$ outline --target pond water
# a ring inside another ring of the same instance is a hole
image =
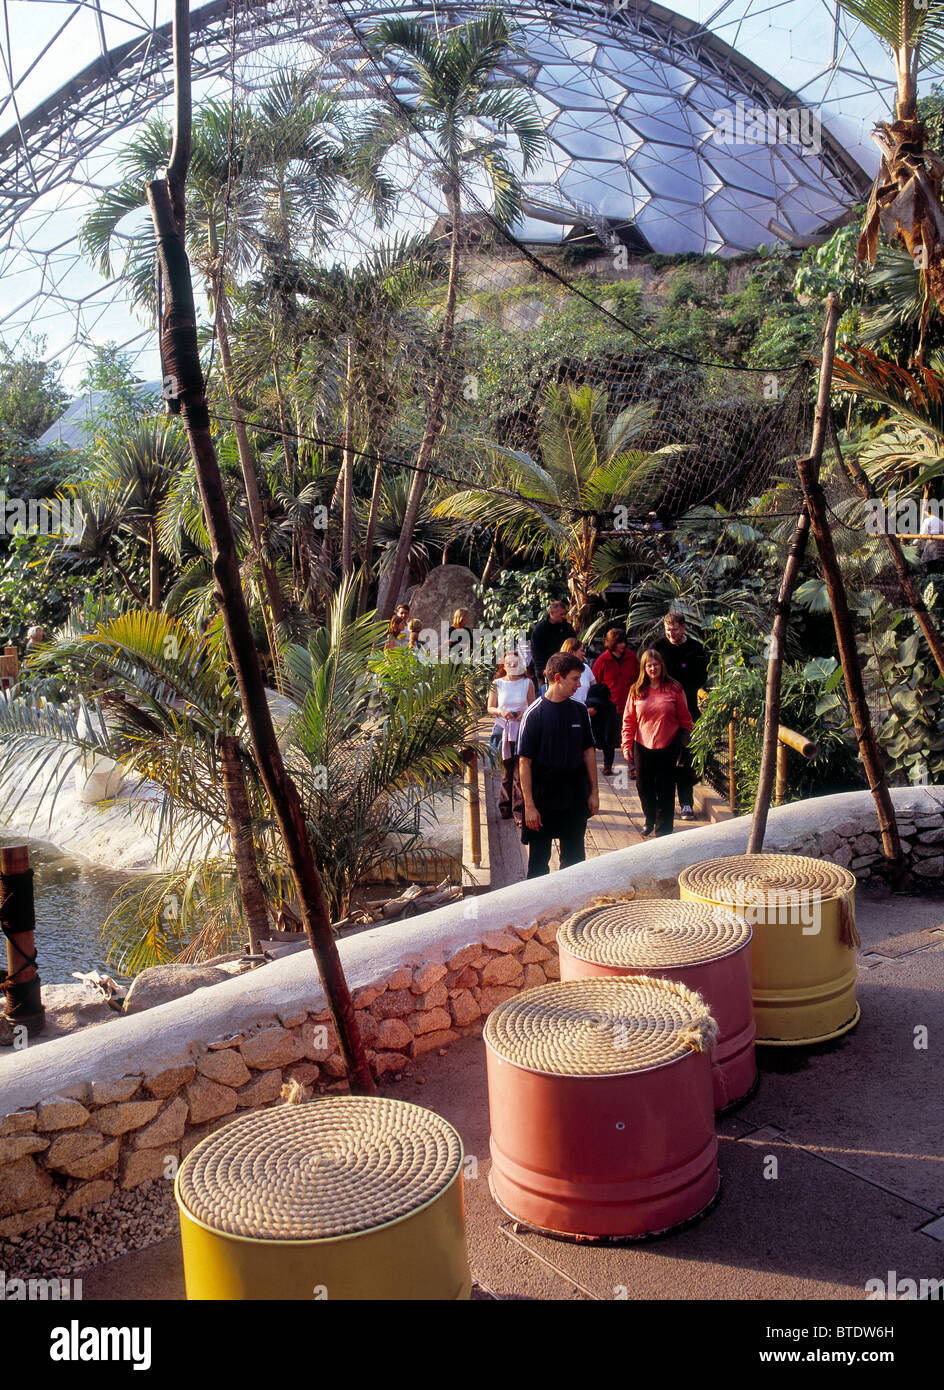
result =
[[[112,895],[133,876],[77,860],[55,849],[30,844],[30,859],[34,871],[35,941],[40,978],[44,984],[74,983],[70,972],[94,969],[110,974],[120,982],[127,978],[106,962],[107,944],[100,939],[100,927],[110,912]],[[24,844],[24,837],[0,833],[0,845]],[[5,965],[5,953],[0,962]]]

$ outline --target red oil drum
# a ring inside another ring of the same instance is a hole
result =
[[[719,1185],[710,1056],[718,1030],[702,998],[678,982],[642,976],[559,981],[510,998],[490,1013],[485,1028],[491,1136],[490,1190],[501,1209],[526,1225],[556,1235],[623,1240],[663,1233],[703,1213],[715,1199]]]
[[[720,1032],[712,1068],[715,1110],[723,1110],[749,1096],[757,1082],[754,1042],[755,1029],[751,999],[750,946],[752,931],[747,920],[729,909],[697,903],[655,899],[612,903],[583,909],[565,922],[558,933],[561,979],[571,979],[645,974],[675,980],[701,994],[717,1023]]]

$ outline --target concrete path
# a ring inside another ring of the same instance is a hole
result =
[[[857,894],[857,921],[862,939],[858,991],[863,1017],[855,1032],[817,1050],[760,1049],[761,1087],[750,1103],[720,1124],[721,1202],[702,1221],[674,1236],[630,1247],[589,1249],[520,1230],[495,1206],[487,1187],[489,1127],[483,1043],[472,1037],[414,1064],[412,1075],[384,1092],[433,1108],[456,1125],[475,1164],[465,1184],[469,1254],[478,1298],[542,1300],[815,1299],[862,1300],[869,1279],[944,1279],[944,1131],[940,1108],[944,1072],[944,891],[915,900],[875,889]],[[174,1239],[83,1273],[86,1299],[181,1299],[184,1294],[179,1248]]]

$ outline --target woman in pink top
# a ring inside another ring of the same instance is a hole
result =
[[[663,658],[657,650],[650,648],[643,655],[640,675],[630,692],[625,706],[622,729],[622,748],[628,763],[635,761],[638,791],[645,819],[643,835],[648,836],[655,830],[657,836],[672,834],[674,824],[675,771],[680,749],[688,743],[693,725],[683,687],[668,675]]]

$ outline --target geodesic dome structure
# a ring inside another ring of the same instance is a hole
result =
[[[531,245],[553,244],[580,232],[615,235],[637,250],[733,254],[784,238],[798,244],[834,221],[868,190],[872,160],[867,131],[888,109],[892,65],[863,27],[822,0],[733,0],[716,8],[691,0],[684,15],[641,0],[558,1],[517,0],[503,9],[518,26],[520,50],[506,62],[502,76],[531,89],[549,135],[546,155],[526,180],[523,220],[513,231]],[[159,0],[143,15],[132,0],[6,0],[8,24],[1,37],[7,90],[0,104],[0,334],[12,346],[26,332],[46,334],[48,353],[65,363],[79,360],[90,341],[148,342],[144,370],[154,375],[153,334],[143,337],[117,283],[106,283],[79,254],[77,231],[99,190],[115,180],[115,153],[144,117],[166,110],[171,87],[170,0]],[[275,71],[316,69],[322,85],[357,105],[410,96],[410,83],[393,57],[380,63],[366,52],[363,37],[380,18],[393,14],[432,18],[445,26],[474,15],[483,5],[366,0],[356,10],[340,0],[210,0],[191,15],[195,97],[253,94]],[[396,230],[426,230],[444,210],[432,147],[418,137],[395,169],[404,195],[396,216]],[[374,235],[361,212],[353,210],[335,244],[336,253],[349,259]],[[465,202],[488,207],[487,188],[473,184]]]

